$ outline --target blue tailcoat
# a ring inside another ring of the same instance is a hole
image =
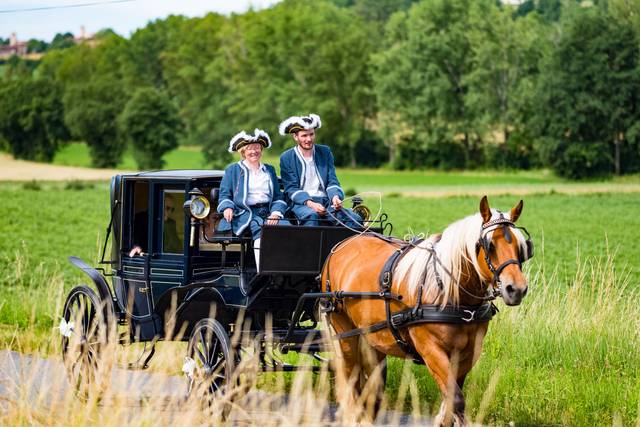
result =
[[[252,211],[247,204],[249,168],[241,161],[227,167],[220,185],[219,202],[217,209],[218,213],[223,213],[225,209],[230,208],[234,209],[234,214],[231,224],[223,218],[220,222],[218,229],[222,231],[226,231],[232,229],[235,235],[240,235],[252,221],[254,216]],[[269,212],[279,212],[283,217],[287,207],[280,189],[275,169],[271,165],[264,164],[262,165],[270,175],[270,201]]]
[[[305,201],[313,198],[303,189],[305,182],[306,163],[302,157],[296,146],[284,152],[280,157],[280,165],[281,177],[284,185],[285,193],[290,201],[295,205],[304,205]],[[314,162],[316,166],[321,187],[326,193],[330,202],[336,194],[342,201],[344,198],[344,194],[336,175],[333,156],[329,147],[322,145],[314,145]]]

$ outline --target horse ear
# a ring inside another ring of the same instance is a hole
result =
[[[510,214],[510,220],[515,223],[519,217],[522,211],[523,207],[523,200],[520,200],[518,204],[513,208],[511,209]]]
[[[488,222],[491,218],[492,215],[491,212],[488,200],[486,195],[481,199],[480,204],[480,212],[484,223]]]

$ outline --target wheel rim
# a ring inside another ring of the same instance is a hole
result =
[[[207,325],[203,325],[194,332],[189,345],[188,357],[194,360],[196,364],[195,372],[190,380],[190,391],[196,381],[202,389],[210,394],[221,393],[224,391],[224,387],[228,382],[228,351],[220,340],[211,326]]]
[[[97,311],[97,299],[85,290],[79,289],[70,295],[65,306],[63,317],[65,321],[73,326],[73,332],[68,336],[62,336],[62,348],[63,358],[71,384],[82,396],[87,396],[92,387],[97,381],[98,362],[102,347],[106,339],[104,325],[101,313]]]

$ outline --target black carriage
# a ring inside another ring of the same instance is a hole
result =
[[[292,225],[263,226],[259,272],[256,267],[251,237],[222,234],[215,231],[216,214],[206,215],[217,206],[218,189],[224,172],[184,170],[148,172],[114,176],[110,186],[111,218],[99,268],[92,268],[78,257],[70,257],[70,261],[90,276],[93,286],[78,286],[71,291],[65,304],[61,327],[63,355],[70,375],[76,385],[89,382],[99,361],[100,350],[109,339],[122,343],[143,342],[150,344],[137,367],[144,369],[152,358],[156,341],[168,339],[189,341],[185,372],[195,369],[214,375],[211,385],[212,392],[230,378],[239,351],[231,343],[231,336],[240,327],[252,336],[264,338],[267,325],[270,333],[269,339],[281,352],[302,351],[315,355],[325,350],[318,327],[318,297],[327,296],[319,291],[318,277],[325,259],[334,245],[357,232],[346,227],[325,225],[312,227]],[[296,371],[298,367],[262,358],[262,368]],[[384,217],[373,223],[364,223],[376,231],[391,231]],[[111,260],[104,261],[110,234],[111,238]],[[130,256],[130,250],[139,245],[141,254]],[[361,204],[356,210],[365,217],[367,209]]]

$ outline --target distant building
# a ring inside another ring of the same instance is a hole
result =
[[[38,60],[42,57],[44,53],[28,52],[28,41],[19,41],[15,32],[13,32],[10,37],[10,41],[8,45],[0,45],[0,60],[5,60],[14,55],[24,59]],[[94,35],[89,35],[87,34],[84,26],[81,25],[79,35],[73,38],[73,42],[76,44],[83,44],[85,43],[92,47],[96,45],[97,41],[94,37]]]
[[[10,37],[10,41],[8,45],[0,45],[0,59],[7,59],[14,55],[21,57],[27,56],[27,42],[19,42],[15,32],[13,32]]]

